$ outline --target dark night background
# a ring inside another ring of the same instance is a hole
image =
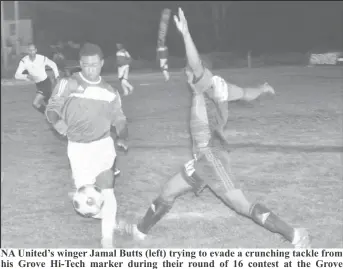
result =
[[[188,19],[191,32],[200,51],[205,53],[211,51],[230,51],[245,52],[249,50],[255,52],[305,52],[315,48],[338,49],[343,49],[343,4],[339,2],[264,2],[213,2],[209,1],[197,2],[166,1],[156,2],[149,1],[137,2],[132,1],[118,2],[104,2],[100,1],[78,2],[71,1],[33,2],[19,2],[21,18],[31,18],[33,22],[35,42],[40,46],[44,47],[59,40],[64,41],[70,40],[81,43],[88,41],[99,44],[107,55],[114,54],[116,42],[123,42],[133,56],[147,57],[147,55],[155,56],[158,23],[162,9],[167,7],[176,12],[178,5],[183,8]],[[184,54],[183,45],[171,22],[167,40],[171,55],[179,56]],[[13,15],[13,2],[6,2],[5,7],[5,17],[10,20]]]

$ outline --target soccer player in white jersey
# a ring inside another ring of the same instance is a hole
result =
[[[50,79],[46,71],[46,66],[48,66],[53,70],[56,81],[59,77],[59,73],[58,68],[55,62],[44,56],[37,53],[37,47],[33,44],[28,44],[28,55],[22,58],[19,64],[15,74],[15,79],[22,80],[31,81],[35,82],[37,90],[36,96],[33,101],[33,107],[40,112],[44,114],[45,112],[46,104],[49,99],[51,95],[52,89],[52,84]],[[29,74],[22,74],[26,70]]]
[[[117,135],[116,143],[120,147],[127,149],[126,141],[128,136],[127,120],[122,110],[121,99],[118,91],[112,88],[100,75],[104,61],[102,52],[99,46],[87,43],[80,49],[80,66],[82,71],[74,74],[70,77],[61,79],[54,89],[46,111],[46,118],[61,135],[66,135],[68,139],[68,147],[67,152],[71,167],[74,184],[77,189],[84,185],[95,184],[101,188],[105,200],[101,213],[96,217],[102,219],[102,247],[113,247],[113,232],[116,227],[116,216],[117,206],[113,188],[114,182],[114,177],[111,169],[116,157],[114,142],[110,134],[111,128],[115,128]]]
[[[118,69],[118,77],[121,83],[122,88],[125,96],[132,93],[134,88],[128,81],[129,70],[130,64],[132,61],[132,59],[130,55],[123,45],[119,43],[116,44],[118,50],[116,54],[116,57]]]
[[[164,45],[163,45],[161,41],[159,41],[157,49],[157,56],[160,66],[160,67],[165,79],[165,81],[168,81],[170,77],[169,75],[168,68],[168,47]]]
[[[251,101],[266,93],[274,94],[274,90],[270,85],[266,84],[253,88],[242,88],[226,81],[221,77],[213,75],[209,69],[204,67],[188,29],[187,21],[182,10],[179,8],[178,16],[174,16],[175,23],[184,40],[185,47],[188,64],[186,68],[187,82],[192,91],[192,100],[190,122],[190,130],[193,142],[193,159],[185,164],[183,169],[164,184],[160,193],[148,209],[137,225],[120,222],[118,226],[136,239],[144,240],[150,231],[169,211],[177,198],[191,191],[199,194],[205,187],[209,187],[230,208],[271,232],[279,234],[298,248],[310,248],[310,238],[306,229],[294,227],[280,218],[261,202],[252,202],[239,186],[239,183],[232,174],[230,166],[230,155],[227,148],[227,139],[224,134],[225,128],[228,123],[228,116],[229,102],[237,100]]]

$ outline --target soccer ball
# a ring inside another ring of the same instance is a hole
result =
[[[104,199],[101,193],[101,189],[95,185],[85,185],[77,189],[73,196],[73,200],[72,198],[74,208],[77,213],[84,217],[88,218],[93,217],[98,214],[99,214],[102,208],[104,203]]]

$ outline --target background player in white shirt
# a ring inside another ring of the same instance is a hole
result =
[[[100,75],[102,67],[104,63],[102,51],[96,44],[85,44],[80,51],[80,64],[82,71],[74,74],[70,77],[61,79],[54,89],[46,111],[46,118],[61,135],[66,135],[68,139],[68,147],[67,152],[76,189],[88,184],[95,184],[102,189],[104,200],[104,205],[101,212],[97,217],[102,219],[102,247],[113,247],[113,231],[116,227],[116,217],[117,205],[114,193],[114,177],[111,169],[116,158],[116,153],[113,140],[111,136],[111,128],[115,127],[118,139],[116,143],[119,147],[127,149],[126,142],[128,135],[127,121],[122,109],[120,96],[117,90],[113,89]]]
[[[126,50],[122,44],[118,43],[116,45],[118,50],[116,54],[117,65],[118,67],[118,77],[121,83],[122,88],[125,96],[133,92],[134,87],[128,82],[129,66],[132,61],[131,57],[127,50]]]
[[[44,56],[37,53],[37,47],[33,44],[28,44],[28,55],[22,58],[19,64],[15,74],[15,79],[22,80],[31,81],[35,82],[37,90],[36,96],[33,101],[33,107],[40,112],[44,114],[47,102],[51,96],[52,88],[52,83],[46,71],[46,66],[48,66],[53,70],[56,81],[59,77],[59,73],[58,68],[55,62]],[[29,74],[22,74],[26,70]]]

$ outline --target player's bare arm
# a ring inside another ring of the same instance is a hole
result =
[[[191,69],[195,77],[198,78],[202,76],[204,71],[204,69],[198,52],[193,40],[191,36],[188,28],[188,24],[183,11],[180,7],[178,10],[178,16],[174,15],[174,21],[177,28],[182,35],[184,41],[186,52],[187,59],[189,68]]]

